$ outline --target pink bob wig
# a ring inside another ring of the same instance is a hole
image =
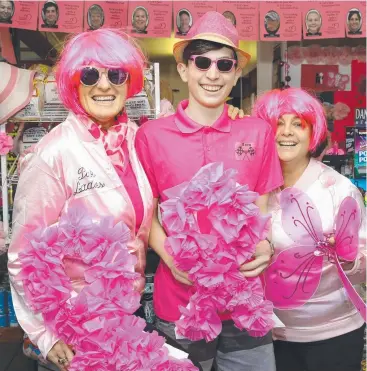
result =
[[[253,116],[260,118],[270,123],[276,132],[278,122],[279,118],[286,114],[293,114],[300,118],[304,123],[310,125],[312,129],[312,131],[309,150],[312,152],[316,150],[319,145],[327,138],[327,123],[325,113],[321,103],[315,98],[305,91],[299,88],[290,88],[282,90],[276,89],[268,92],[261,96],[254,105],[252,112]]]
[[[114,29],[98,29],[98,30],[80,33],[69,40],[62,52],[56,68],[56,80],[60,98],[66,108],[78,115],[87,115],[80,103],[78,93],[80,72],[84,66],[93,66],[99,68],[120,68],[124,69],[129,73],[127,99],[140,92],[143,88],[144,76],[143,70],[145,65],[146,60],[142,51],[133,41],[129,36],[122,32]]]

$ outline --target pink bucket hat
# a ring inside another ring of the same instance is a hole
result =
[[[35,74],[35,71],[31,71],[24,69],[20,69],[4,62],[0,62],[0,77],[1,75],[0,84],[0,124],[3,124],[6,120],[14,115],[28,104],[31,99],[33,91],[33,78]]]
[[[214,11],[208,12],[198,20],[195,23],[188,33],[187,35],[187,39],[175,43],[173,49],[173,54],[177,63],[183,63],[183,52],[185,48],[191,41],[200,39],[203,40],[215,42],[232,48],[236,51],[239,66],[242,70],[244,68],[251,57],[249,54],[239,49],[239,36],[237,31],[233,24],[221,14]]]

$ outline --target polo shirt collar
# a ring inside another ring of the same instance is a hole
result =
[[[190,133],[194,133],[206,127],[196,122],[191,119],[186,115],[185,110],[188,105],[188,100],[183,100],[185,101],[180,102],[177,109],[175,116],[175,123],[178,129],[183,133],[189,134]],[[210,126],[211,128],[221,132],[227,132],[227,133],[231,131],[232,120],[228,116],[228,107],[226,104],[220,117],[215,121],[213,125]]]

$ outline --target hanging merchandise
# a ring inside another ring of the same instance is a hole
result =
[[[142,91],[138,94],[131,98],[126,101],[126,111],[130,119],[134,121],[139,124],[142,124],[146,120],[155,118],[158,114],[160,109],[160,91],[159,64],[156,63],[148,65],[144,72],[144,87]]]
[[[279,62],[281,68],[284,68],[284,82],[283,80],[280,84],[281,89],[286,89],[290,88],[291,76],[289,75],[289,71],[290,67],[288,61],[288,51],[286,51],[284,57],[285,55],[285,60]]]

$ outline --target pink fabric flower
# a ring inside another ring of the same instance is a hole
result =
[[[349,106],[344,103],[340,102],[338,102],[334,104],[333,111],[333,115],[335,120],[342,120],[346,118],[349,114],[350,113],[350,109]]]
[[[166,362],[158,366],[157,371],[194,371],[198,369],[189,361],[187,360],[178,360],[170,359]]]
[[[304,56],[308,64],[317,64],[322,62],[323,58],[323,51],[320,45],[314,44],[306,48],[304,48]]]
[[[339,60],[340,52],[338,48],[334,46],[328,46],[323,48],[323,62],[331,65],[338,64]]]
[[[193,306],[189,308],[180,307],[180,310],[183,316],[183,317],[176,322],[177,328],[177,332],[181,335],[193,341],[197,341],[203,339],[209,342],[213,340],[218,336],[221,331],[222,327],[222,323],[218,315],[215,310],[211,307],[195,308],[197,307]]]
[[[60,220],[59,227],[59,242],[62,246],[66,255],[73,256],[79,256],[88,264],[99,254],[100,250],[98,247],[98,231],[93,224],[91,219],[81,209],[73,208],[66,213]]]
[[[287,53],[289,62],[293,65],[299,65],[303,62],[304,58],[303,52],[303,48],[299,46],[292,46],[287,49]]]
[[[339,63],[344,66],[350,65],[352,61],[352,48],[349,46],[338,47],[339,61]]]
[[[0,133],[0,155],[7,155],[9,152],[13,147],[13,138],[5,133],[1,132],[3,133]]]

